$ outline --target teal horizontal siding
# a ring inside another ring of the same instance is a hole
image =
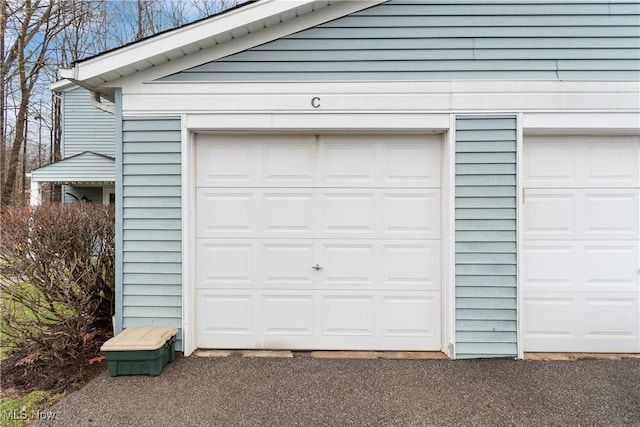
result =
[[[177,81],[266,80],[383,80],[526,79],[637,79],[640,75],[640,8],[635,4],[624,1],[592,1],[559,3],[528,1],[515,1],[502,3],[457,1],[447,2],[389,0],[385,3],[283,38],[164,78]]]
[[[132,289],[124,295],[147,296],[181,296],[182,294],[180,290],[176,290],[175,286],[163,286],[162,287],[163,283],[155,283],[155,281],[153,285],[145,285],[143,281],[143,283],[137,283],[137,286],[129,288]],[[145,279],[146,283],[150,281],[149,279]]]
[[[458,288],[467,286],[472,287],[485,287],[489,286],[508,287],[515,287],[516,283],[516,275],[485,276],[473,275],[456,275],[455,280],[456,285]]]
[[[181,194],[181,186],[166,186],[160,187],[138,186],[130,185],[124,189],[124,197],[156,197],[160,196],[171,197],[179,197]]]
[[[457,242],[455,246],[456,252],[459,255],[467,253],[477,254],[479,252],[484,253],[491,252],[512,254],[515,253],[516,247],[515,242]]]
[[[178,219],[150,219],[145,218],[141,219],[129,219],[125,229],[137,230],[152,229],[180,230],[181,230],[181,221]]]
[[[156,252],[175,251],[181,251],[181,242],[171,241],[157,241],[152,245],[146,245],[145,242],[135,241],[125,241],[123,247],[124,251],[133,251],[131,252],[140,251]]]
[[[516,297],[516,289],[512,287],[489,287],[475,286],[473,287],[461,287],[456,290],[456,296],[467,298],[507,298],[512,299]]]
[[[456,255],[456,261],[462,264],[485,264],[489,262],[503,264],[515,264],[516,258],[515,253],[507,253],[495,251],[488,251],[486,247],[478,247],[478,252],[471,252],[467,253],[463,252]]]
[[[516,332],[489,332],[491,333],[480,331],[463,331],[459,333],[462,340],[469,342],[499,343],[507,343],[512,344],[516,338]]]
[[[180,288],[173,286],[177,280],[181,280],[181,274],[152,273],[129,273],[124,275],[124,279],[130,284],[140,285],[129,287],[125,290],[125,293],[129,293],[136,294],[140,292],[144,292],[145,286],[149,286],[151,288],[157,286],[165,293],[178,294],[182,292]],[[169,285],[167,286],[161,286],[163,285]]]
[[[504,332],[516,332],[516,327],[515,323],[508,321],[503,321],[499,320],[489,321],[485,320],[481,321],[473,320],[456,320],[456,330],[460,332],[464,332],[475,331],[484,332],[488,327],[491,331]]]
[[[455,255],[456,358],[496,357],[512,357],[517,355],[517,316],[516,279],[517,271],[516,218],[516,119],[512,117],[460,117],[456,120]]]
[[[181,254],[174,252],[167,252],[155,251],[153,254],[153,261],[156,262],[181,264]],[[124,254],[124,262],[129,263],[146,263],[149,261],[149,257],[147,253],[133,252],[129,252]]]
[[[177,208],[156,208],[151,211],[147,208],[125,208],[124,211],[128,218],[133,218],[142,219],[146,218],[159,219],[172,219],[179,218],[181,214],[181,209]]]
[[[486,342],[479,338],[476,341],[483,342],[483,346],[481,350],[476,350],[476,345],[472,342],[461,344],[459,348],[459,352],[457,354],[457,358],[462,359],[483,357],[481,358],[510,357],[514,354],[518,352],[516,344],[506,343]]]
[[[510,185],[501,186],[497,185],[491,186],[459,186],[456,190],[456,195],[459,197],[477,197],[479,196],[496,197],[515,196],[515,190],[514,186]],[[457,174],[460,175],[465,175],[463,174]]]
[[[123,327],[160,325],[181,327],[182,299],[182,260],[181,179],[180,120],[173,118],[124,118],[123,123],[122,191],[123,285]],[[180,340],[177,348],[182,348]]]
[[[113,115],[100,110],[91,105],[88,91],[82,88],[78,88],[62,93],[62,127],[63,157],[65,158],[88,151],[94,152],[115,158],[115,120]],[[108,101],[102,100],[105,104],[112,105]]]

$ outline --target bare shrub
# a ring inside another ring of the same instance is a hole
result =
[[[54,361],[64,364],[96,355],[110,330],[114,299],[114,213],[112,207],[87,203],[70,204],[49,204],[30,209],[10,208],[1,214],[0,241],[0,297],[2,345],[13,347],[13,366],[50,365]],[[3,374],[8,365],[3,361]]]

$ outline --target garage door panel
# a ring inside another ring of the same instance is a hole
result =
[[[392,289],[413,289],[440,290],[440,241],[427,241],[429,242],[403,243],[392,242],[383,244],[381,253],[382,281],[384,287]]]
[[[606,191],[597,191],[591,190],[585,191],[584,198],[585,222],[584,229],[585,235],[591,238],[622,238],[626,237],[632,239],[638,239],[638,219],[640,215],[638,208],[639,191],[635,190],[622,190],[610,189]]]
[[[406,236],[412,238],[430,239],[439,238],[440,193],[438,190],[406,191],[399,190],[392,193],[386,192],[382,193],[383,219],[383,235],[395,237]]]
[[[359,186],[366,185],[374,187],[376,183],[376,142],[364,141],[353,142],[353,138],[345,137],[332,137],[326,139],[322,147],[322,154],[321,159],[322,169],[322,173],[320,177],[319,185],[328,187],[337,186]]]
[[[561,242],[537,242],[533,243],[526,243],[523,248],[522,259],[523,263],[521,284],[525,290],[562,290],[567,291],[575,289],[579,280],[576,280],[575,274],[581,270],[578,268],[579,256],[577,253],[580,250],[573,244]]]
[[[592,239],[611,240],[624,239],[637,240],[639,231],[638,226],[640,192],[636,189],[526,189],[523,210],[524,237],[531,240],[538,239],[549,240],[547,239],[566,240]]]
[[[360,240],[330,239],[318,239],[312,244],[309,240],[295,239],[260,239],[249,242],[242,239],[199,239],[198,244],[198,260],[199,265],[198,288],[238,289],[242,288],[303,289],[355,289],[440,290],[440,240],[393,240],[365,243]],[[313,269],[317,264],[321,269]]]
[[[586,277],[585,284],[587,288],[592,289],[621,290],[635,290],[640,292],[639,278],[640,264],[639,244],[632,242],[609,242],[605,246],[599,242],[589,242],[584,245],[585,257],[584,261],[581,265],[586,265]]]
[[[629,137],[627,141],[613,142],[609,141],[605,142],[592,142],[584,146],[586,162],[583,166],[584,174],[584,181],[587,186],[603,186],[610,187],[633,186],[638,186],[638,144],[631,141],[634,137]]]
[[[314,304],[312,295],[264,295],[262,299],[262,331],[264,335],[276,336],[281,335],[313,335],[313,322]]]
[[[197,173],[198,185],[204,187],[253,187],[286,186],[302,187],[311,185],[316,179],[317,173],[314,158],[316,147],[315,136],[293,136],[209,135],[200,135],[198,143]]]
[[[313,140],[306,138],[302,140],[291,142],[266,142],[263,146],[263,171],[262,182],[268,186],[281,186],[294,183],[298,185],[308,186],[312,185],[315,179],[315,168],[314,164],[315,144]]]
[[[438,336],[439,319],[436,317],[440,314],[437,306],[440,302],[438,293],[419,297],[388,296],[383,298],[384,310],[386,314],[383,327],[384,335],[388,337],[429,337],[433,339]]]
[[[198,320],[199,327],[203,333],[212,335],[219,334],[244,335],[249,336],[255,333],[253,317],[255,311],[254,297],[249,294],[225,294],[221,295],[211,294],[201,294],[198,299],[199,309],[199,313],[207,313],[207,316],[200,316]]]
[[[521,284],[526,291],[603,292],[640,292],[638,273],[640,255],[638,242],[627,241],[529,241],[523,245],[522,261],[523,261]]]
[[[200,189],[197,194],[198,228],[198,237],[205,237],[211,235],[217,235],[222,236],[232,234],[241,234],[246,235],[256,231],[255,217],[254,213],[258,202],[256,195],[251,192],[241,191],[227,191]]]
[[[417,138],[413,141],[399,142],[383,142],[381,157],[382,157],[381,180],[386,186],[423,187],[440,188],[440,163],[441,159],[440,142],[436,140],[426,144],[423,138]]]
[[[375,328],[374,323],[374,300],[373,296],[340,295],[326,295],[322,297],[322,333],[324,336],[341,335],[347,335],[351,336],[366,335],[370,336],[374,335]]]
[[[199,139],[196,202],[197,230],[197,282],[196,286],[198,346],[208,348],[336,349],[388,350],[437,350],[441,349],[440,268],[440,214],[441,136],[347,135],[285,137],[257,135],[233,136],[209,135]]]
[[[200,142],[198,149],[198,181],[201,185],[214,186],[228,186],[232,185],[249,186],[258,179],[256,170],[257,146],[249,141],[235,140],[227,142]]]
[[[565,141],[553,141],[553,144],[547,143],[543,137],[541,142],[526,142],[524,149],[524,187],[566,187],[578,181],[575,148],[573,143]]]
[[[198,317],[198,346],[202,348],[224,348],[303,349],[410,350],[436,348],[440,347],[440,292],[419,292],[415,293],[378,291],[372,292],[338,291],[327,292],[322,290],[294,293],[281,290],[242,290],[238,291],[201,289],[197,291]]]
[[[579,229],[579,225],[576,220],[577,198],[572,192],[565,190],[539,190],[527,189],[525,197],[526,202],[523,207],[524,213],[524,231],[526,239],[538,238],[545,239],[549,238],[564,239],[572,239],[578,238]]]
[[[325,236],[330,237],[337,236],[360,235],[374,237],[376,232],[376,200],[375,192],[326,192],[322,194],[322,208],[319,212],[322,223],[321,233]]]
[[[348,238],[357,237],[370,238],[417,239],[440,239],[440,191],[435,189],[424,189],[404,190],[400,189],[370,190],[361,189],[359,190],[323,190],[320,200],[321,208],[317,211],[318,219],[321,225],[317,232],[318,237],[341,237]]]
[[[321,158],[322,170],[317,182],[317,186],[334,187],[410,187],[439,188],[441,180],[441,136],[396,136],[392,135],[384,136],[336,136],[321,136]]]
[[[613,298],[601,293],[562,293],[528,292],[525,294],[523,339],[527,351],[636,352],[640,351],[640,320],[638,292],[622,293]]]
[[[527,138],[524,148],[523,164],[524,180],[524,187],[551,187],[592,188],[596,187],[611,188],[638,187],[640,181],[638,167],[640,151],[638,142],[640,138],[636,136],[621,137],[595,136],[575,136],[570,137],[538,136]]]
[[[261,266],[256,267],[262,272],[262,281],[254,283],[253,286],[278,287],[312,288],[315,279],[314,270],[310,267],[318,260],[313,245],[296,242],[297,243],[266,243],[262,245],[262,251]]]
[[[321,273],[324,285],[330,287],[365,287],[370,288],[374,286],[376,259],[376,248],[374,244],[336,243],[320,243],[322,253],[320,257],[323,269]]]
[[[197,274],[198,285],[206,287],[208,286],[229,288],[236,287],[249,287],[255,283],[256,257],[255,244],[235,242],[231,243],[219,242],[199,242],[198,249],[197,261],[200,267]]]
[[[227,238],[251,236],[261,238],[345,237],[419,239],[440,239],[440,191],[435,189],[393,190],[359,189],[355,190],[337,189],[317,189],[310,191],[280,188],[271,189],[252,188],[251,189],[198,189],[197,209],[198,213],[198,238]]]
[[[262,196],[263,203],[262,216],[256,219],[256,223],[262,220],[263,224],[261,228],[266,235],[294,236],[313,236],[316,226],[315,227],[316,198],[313,192],[290,191],[280,190],[265,192]]]

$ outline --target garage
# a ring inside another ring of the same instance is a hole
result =
[[[593,136],[532,136],[524,138],[522,228],[523,246],[521,274],[524,352],[640,352],[639,247],[639,138],[635,136]]]
[[[197,346],[201,348],[422,350],[441,350],[440,184],[442,135],[233,135],[199,134],[197,138],[196,207],[197,282],[196,287]]]

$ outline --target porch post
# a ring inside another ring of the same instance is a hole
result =
[[[41,184],[39,181],[35,181],[32,177],[31,181],[30,198],[30,205],[32,206],[36,206],[40,205],[42,201],[41,192]]]

